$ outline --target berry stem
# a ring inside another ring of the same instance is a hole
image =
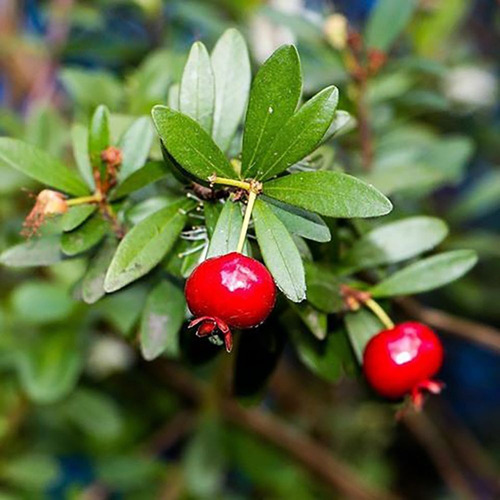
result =
[[[254,190],[250,190],[248,196],[248,203],[245,212],[243,223],[240,234],[237,249],[236,251],[241,254],[244,246],[249,225],[251,216],[256,198],[257,198],[257,194]]]
[[[76,198],[70,199],[69,198],[66,202],[67,206],[73,206],[92,203],[100,203],[102,200],[102,196],[99,194],[94,194],[94,195]]]
[[[394,324],[390,318],[380,305],[372,299],[368,299],[363,302],[377,317],[386,328],[390,329],[394,328]]]
[[[218,177],[214,174],[208,179],[211,184],[218,184],[237,187],[246,191],[250,191],[252,187],[250,182],[242,181],[237,180],[233,179]]]

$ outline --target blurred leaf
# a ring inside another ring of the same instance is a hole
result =
[[[454,235],[447,243],[446,247],[453,249],[461,249],[465,248],[473,250],[477,252],[481,258],[489,257],[492,258],[500,258],[500,235],[499,235],[481,229],[458,235]]]
[[[61,238],[59,234],[32,239],[9,248],[0,255],[0,263],[10,267],[30,267],[47,266],[59,262],[65,258],[61,251]]]
[[[180,88],[180,84],[173,84],[169,89],[167,102],[167,106],[171,109],[176,110],[174,111],[179,111]]]
[[[388,214],[392,209],[392,204],[388,199],[373,187],[352,176],[337,172],[319,171],[315,172],[303,172],[281,177],[264,183],[264,194],[282,201],[326,216],[342,218],[363,217],[373,217]]]
[[[79,173],[84,180],[91,191],[95,191],[95,185],[88,147],[88,128],[83,125],[76,123],[71,127],[71,133],[73,153]]]
[[[59,465],[56,459],[49,455],[34,453],[19,455],[2,464],[0,471],[0,477],[8,483],[15,485],[24,491],[36,491],[40,494],[50,486],[57,480],[60,473]]]
[[[165,353],[170,357],[177,357],[179,354],[179,331],[185,319],[186,305],[183,292],[180,288],[169,281],[163,280],[149,293],[142,316],[140,331],[141,351],[144,358],[149,361],[152,360]]]
[[[440,287],[453,281],[459,278],[469,271],[477,263],[477,256],[475,252],[470,250],[456,250],[435,255],[411,264],[395,273],[371,288],[370,292],[376,297],[386,297],[402,295],[410,295],[427,291]]]
[[[272,275],[279,289],[293,302],[299,302],[305,299],[306,285],[303,264],[297,247],[287,229],[265,202],[257,198],[253,215],[255,226],[255,230],[259,246],[265,263]]]
[[[369,311],[364,308],[360,308],[357,312],[349,312],[344,318],[347,333],[350,341],[359,363],[361,366],[363,363],[363,354],[367,343],[374,335],[385,329],[384,325],[378,320],[378,318]]]
[[[89,218],[96,210],[97,206],[93,204],[86,204],[82,205],[78,205],[70,207],[66,213],[62,217],[62,228],[65,232],[74,230]]]
[[[448,233],[448,228],[442,220],[434,217],[420,216],[406,218],[377,227],[357,240],[349,250],[344,259],[344,263],[352,270],[358,270],[398,262],[409,259],[431,249],[440,243]]]
[[[237,30],[231,28],[225,31],[216,44],[211,56],[211,61],[215,79],[215,104],[212,137],[223,151],[227,151],[241,120],[247,104],[251,78],[251,71],[248,51],[245,40]]]
[[[61,241],[61,249],[66,255],[73,256],[85,252],[100,242],[110,228],[109,223],[100,214],[96,214],[81,225],[75,229],[69,232],[65,232],[62,236]]]
[[[338,135],[341,135],[346,132],[350,130],[355,126],[356,122],[355,118],[348,112],[344,110],[336,110],[333,120],[322,138],[321,142],[326,142]]]
[[[340,312],[343,307],[343,299],[340,290],[341,283],[337,276],[325,267],[314,263],[305,263],[307,294],[307,301],[316,308],[323,312],[331,314]]]
[[[88,189],[76,174],[44,151],[19,140],[2,137],[0,140],[0,165],[2,164],[13,168],[38,181],[59,190],[75,195],[83,195],[88,194]]]
[[[292,304],[292,309],[296,312],[310,332],[319,340],[324,340],[327,333],[327,316],[326,314],[315,309],[308,304],[304,303],[300,304]]]
[[[203,204],[203,208],[205,220],[205,224],[209,238],[212,238],[214,233],[217,222],[222,210],[225,205],[217,201],[213,202],[205,201]]]
[[[107,456],[98,462],[97,467],[97,478],[104,484],[116,490],[133,490],[151,482],[160,477],[165,468],[164,464],[149,457],[128,455],[121,454],[118,456]]]
[[[207,254],[207,258],[215,257],[236,251],[237,246],[243,222],[243,218],[240,205],[237,203],[228,200],[224,205],[219,217],[212,236]]]
[[[298,52],[294,46],[282,46],[261,66],[255,78],[251,89],[244,130],[242,160],[242,178],[254,177],[263,157],[267,152],[270,144],[287,121],[294,113],[300,98],[302,87],[302,79]]]
[[[123,181],[113,193],[111,198],[114,200],[121,198],[125,196],[165,177],[168,173],[163,162],[148,162],[145,166],[135,171]]]
[[[135,225],[150,215],[181,199],[181,194],[170,196],[157,196],[149,198],[137,204],[127,211],[127,217],[130,222]]]
[[[166,149],[183,168],[196,177],[205,181],[213,174],[223,177],[236,178],[237,176],[229,161],[207,133],[192,119],[182,114],[163,106],[154,106],[152,113],[155,124]]]
[[[207,133],[211,134],[213,122],[215,95],[215,83],[209,54],[204,44],[200,42],[195,42],[192,46],[185,66],[180,85],[179,100],[179,110],[184,114],[196,121]]]
[[[195,202],[189,200],[180,200],[156,212],[139,222],[122,240],[112,261],[106,276],[104,288],[108,292],[115,291],[143,276],[158,264],[174,244],[178,236],[182,230],[187,218],[185,211],[193,207]]]
[[[414,11],[418,3],[414,0],[378,0],[368,20],[365,32],[365,42],[367,47],[377,49],[383,51],[387,51],[409,22]]]
[[[111,143],[109,120],[109,111],[104,105],[99,105],[96,109],[92,117],[89,129],[88,144],[88,148],[91,164],[94,170],[98,169],[101,174],[101,177],[104,178],[106,173],[105,170],[106,165],[104,163],[101,158],[101,153],[109,147]]]

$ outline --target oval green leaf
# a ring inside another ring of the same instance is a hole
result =
[[[61,250],[67,255],[71,256],[83,253],[99,243],[105,235],[109,228],[109,224],[100,214],[96,214],[91,218],[74,230],[63,234],[61,240]]]
[[[240,205],[232,202],[228,200],[224,205],[222,210],[218,218],[212,238],[211,238],[207,256],[209,258],[227,254],[236,250],[243,221]]]
[[[0,256],[0,263],[10,267],[26,267],[47,266],[62,261],[65,257],[61,250],[61,235],[51,235],[45,237],[35,238],[6,249]]]

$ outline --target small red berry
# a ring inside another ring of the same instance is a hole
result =
[[[274,306],[276,298],[276,289],[272,276],[264,265],[258,261],[235,252],[229,254],[209,259],[200,264],[192,273],[186,282],[185,293],[187,303],[190,310],[196,318],[191,322],[190,327],[198,325],[197,336],[213,335],[217,329],[223,336],[227,351],[231,352],[232,340],[231,327],[245,329],[258,326],[267,318]]]
[[[415,322],[407,322],[395,326],[394,328],[382,331],[373,337],[368,343],[364,352],[363,367],[366,378],[375,391],[387,398],[396,399],[410,393],[414,405],[417,409],[421,408],[423,401],[422,391],[426,390],[433,393],[439,393],[443,384],[431,379],[441,367],[443,359],[443,350],[441,342],[437,336],[428,326]]]

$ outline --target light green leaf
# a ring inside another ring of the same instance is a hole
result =
[[[88,189],[80,178],[56,159],[52,157],[44,151],[17,139],[2,137],[0,140],[0,164],[13,168],[42,183],[64,192],[78,196],[88,194]]]
[[[69,209],[62,217],[62,227],[63,231],[71,231],[78,227],[90,217],[96,210],[97,206],[93,204],[85,204],[71,207]]]
[[[354,177],[343,173],[328,171],[318,171],[316,172],[301,172],[279,178],[266,182],[263,190],[264,194],[290,204],[327,216],[340,218],[367,217],[373,217],[388,214],[392,209],[392,204],[388,199],[373,187]]]
[[[125,237],[121,242],[113,259],[106,276],[104,287],[107,292],[113,292],[136,280],[146,274],[159,263],[174,244],[184,225],[187,218],[185,211],[193,207],[195,202],[189,200],[183,200],[171,204],[147,217],[137,224]]]
[[[373,287],[370,291],[375,297],[384,297],[408,295],[425,292],[445,285],[459,278],[469,271],[477,263],[477,256],[475,252],[470,250],[456,250],[435,255],[411,264],[393,274]]]
[[[207,258],[214,257],[227,254],[236,250],[243,221],[240,205],[227,200],[218,219],[213,235],[210,241],[210,245],[208,251]]]
[[[215,96],[215,83],[209,54],[203,43],[199,42],[195,42],[192,46],[183,73],[180,85],[179,102],[179,108],[182,113],[190,117],[198,123],[206,132],[210,134],[212,130]]]
[[[95,191],[95,185],[88,147],[88,128],[85,126],[75,122],[71,129],[71,135],[73,154],[78,170],[81,176],[85,181],[91,191]]]
[[[101,158],[101,153],[110,146],[111,141],[109,120],[110,121],[109,111],[105,105],[99,105],[96,109],[91,119],[88,138],[88,148],[91,164],[94,169],[98,169],[103,176],[104,163]]]
[[[0,256],[0,263],[10,267],[27,267],[46,266],[54,264],[63,260],[64,256],[61,251],[61,239],[60,235],[53,235],[44,237],[35,238],[6,249]]]
[[[193,120],[187,116],[163,106],[154,106],[152,113],[154,123],[166,149],[179,164],[189,173],[206,182],[211,175],[216,174],[221,177],[237,178],[237,174],[224,154],[217,146],[209,135]]]
[[[417,5],[416,0],[378,0],[368,20],[365,33],[365,42],[367,47],[383,51],[387,51],[407,25]]]
[[[262,65],[255,78],[251,90],[244,130],[242,160],[242,177],[253,177],[256,172],[262,158],[266,153],[271,143],[286,121],[293,115],[300,99],[302,88],[302,78],[298,53],[294,46],[282,46]]]
[[[253,216],[255,224],[255,230],[259,246],[265,263],[281,291],[293,302],[300,302],[305,299],[306,287],[303,263],[296,245],[287,229],[265,202],[257,199],[255,205]]]
[[[170,86],[168,93],[167,99],[167,103],[168,107],[176,111],[179,111],[179,100],[180,88],[180,84],[174,84]]]
[[[74,230],[63,234],[61,240],[61,249],[66,255],[73,256],[85,252],[100,242],[110,228],[109,224],[100,214],[96,214]]]
[[[442,220],[434,217],[420,216],[415,216],[386,224],[378,227],[363,236],[355,242],[345,257],[344,264],[348,266],[350,270],[357,270],[386,264],[395,263],[409,259],[433,248],[443,240],[448,233],[448,228]]]
[[[251,78],[251,71],[248,50],[244,38],[236,29],[230,28],[220,37],[211,55],[211,59],[215,80],[215,105],[212,137],[223,151],[227,151],[244,113],[247,104]]]
[[[209,238],[212,238],[219,217],[222,209],[225,205],[217,201],[213,202],[205,201],[203,204],[204,215],[205,219],[205,224]]]
[[[116,200],[125,196],[165,177],[168,173],[163,162],[148,162],[145,166],[135,171],[122,182],[112,194],[112,200]]]
[[[179,353],[179,332],[185,318],[186,305],[183,292],[180,288],[169,281],[163,280],[149,293],[142,316],[140,332],[141,350],[143,357],[149,361],[154,359],[165,353],[170,357],[177,357]]]
[[[380,322],[376,316],[364,308],[362,308],[355,312],[350,312],[344,316],[344,321],[350,341],[359,363],[363,365],[363,355],[366,345],[373,336],[385,329],[384,325]]]
[[[255,161],[255,177],[263,180],[268,179],[282,172],[314,151],[324,136],[333,119],[338,100],[338,91],[336,87],[332,86],[321,91],[306,103],[281,127],[264,156]]]
[[[354,117],[348,112],[344,110],[337,110],[334,115],[334,118],[324,135],[321,141],[323,143],[328,141],[334,137],[342,135],[347,132],[351,130],[355,127],[356,121]]]
[[[57,481],[60,471],[57,459],[49,455],[34,453],[11,457],[6,463],[3,463],[0,471],[0,477],[6,482],[15,485],[24,491],[38,492],[38,495],[42,495],[42,491],[47,489]],[[17,495],[11,498],[19,498]],[[28,497],[32,498],[29,494]]]

